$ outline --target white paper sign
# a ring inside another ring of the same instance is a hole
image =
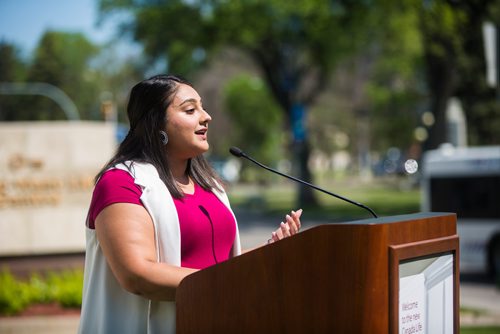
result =
[[[399,284],[400,289],[399,296],[399,334],[406,334],[425,333],[426,329],[426,300],[425,296],[426,292],[425,283],[425,278],[424,274],[419,274],[401,278]]]

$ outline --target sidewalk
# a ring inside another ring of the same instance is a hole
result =
[[[60,316],[32,316],[22,317],[0,318],[0,334],[31,334],[35,333],[40,334],[75,334],[77,331],[80,317],[77,315],[64,315]]]
[[[461,307],[466,309],[461,313],[461,326],[484,326],[491,325],[500,326],[500,289],[490,284],[466,283],[460,283],[460,303]],[[470,312],[467,310],[473,310]]]

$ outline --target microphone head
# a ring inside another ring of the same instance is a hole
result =
[[[245,155],[243,151],[237,147],[231,147],[229,150],[229,152],[233,155],[237,157],[244,157]]]
[[[200,205],[198,206],[201,211],[206,215],[208,216],[209,214],[208,212],[203,205]]]

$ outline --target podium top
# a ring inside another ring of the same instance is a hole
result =
[[[383,224],[396,223],[406,221],[415,220],[430,219],[438,217],[447,217],[452,216],[456,218],[456,213],[440,212],[422,212],[418,213],[391,216],[375,218],[371,218],[346,222],[338,223],[340,224],[357,225],[374,225]]]

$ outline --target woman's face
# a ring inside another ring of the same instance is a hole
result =
[[[192,158],[205,152],[210,148],[207,139],[208,124],[211,120],[210,116],[203,108],[199,94],[190,85],[179,84],[177,91],[171,103],[167,109],[167,121],[166,130],[169,140],[167,146],[168,154],[179,159],[187,159]]]

